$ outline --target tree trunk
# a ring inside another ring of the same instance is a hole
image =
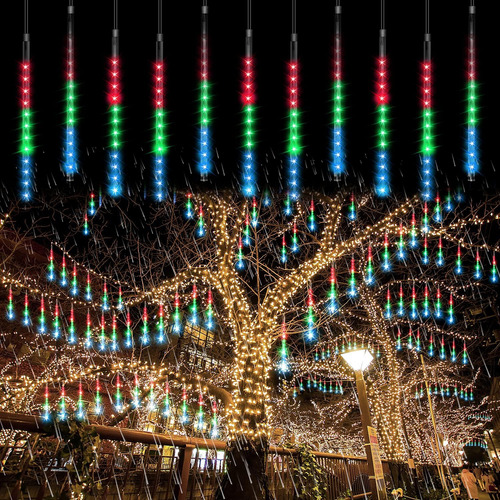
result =
[[[267,443],[263,440],[257,443],[244,437],[240,437],[229,444],[227,455],[227,471],[216,494],[216,500],[246,499],[253,500],[266,500],[270,499],[266,473],[267,451]]]

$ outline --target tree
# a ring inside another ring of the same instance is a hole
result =
[[[264,496],[266,455],[272,428],[284,424],[272,407],[285,407],[298,380],[307,375],[347,381],[352,376],[337,358],[311,364],[315,350],[357,342],[380,352],[376,377],[368,388],[382,446],[388,458],[399,459],[406,455],[402,429],[402,409],[415,385],[408,374],[419,358],[414,350],[405,361],[397,354],[398,332],[404,327],[403,340],[411,326],[422,347],[455,338],[460,352],[467,340],[469,352],[478,341],[476,333],[466,331],[462,312],[488,288],[487,277],[498,277],[493,254],[500,249],[491,227],[499,224],[498,199],[469,204],[449,199],[426,205],[417,198],[381,201],[366,192],[355,197],[341,191],[335,196],[307,192],[298,204],[276,195],[269,204],[267,194],[259,202],[240,198],[229,192],[180,193],[159,206],[146,207],[139,200],[104,201],[89,221],[91,235],[86,239],[80,233],[85,210],[79,197],[42,204],[36,220],[26,219],[24,212],[12,209],[2,228],[3,237],[11,231],[3,258],[4,282],[20,289],[28,285],[61,304],[65,311],[71,302],[81,318],[88,305],[78,303],[68,290],[60,290],[44,278],[45,267],[28,255],[19,260],[18,251],[34,240],[42,243],[48,253],[49,242],[68,258],[68,267],[76,261],[80,275],[89,271],[100,289],[106,281],[110,304],[116,304],[119,287],[124,306],[121,312],[110,306],[105,318],[116,312],[119,321],[125,322],[123,310],[139,311],[142,304],[162,304],[170,315],[170,334],[175,337],[176,305],[192,303],[183,320],[188,324],[201,321],[200,303],[206,304],[210,293],[223,347],[227,361],[211,371],[198,370],[198,374],[232,394],[224,411],[233,458],[226,489],[255,488],[256,499]],[[143,314],[135,312],[134,350],[91,351],[104,365],[117,364],[117,360],[157,363],[159,352],[165,370],[168,363],[182,372],[193,371],[188,362],[167,356],[176,349],[173,341],[168,346],[142,345],[138,334]],[[94,325],[98,324],[102,304],[93,299]],[[400,289],[403,294],[404,314],[396,312]],[[165,380],[165,374],[155,367],[156,382]],[[454,272],[457,250],[460,254],[460,272]],[[472,274],[479,264],[482,276],[475,281]],[[436,376],[448,368],[435,366]]]

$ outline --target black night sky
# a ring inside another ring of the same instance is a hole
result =
[[[163,10],[167,83],[169,183],[184,187],[186,177],[190,183],[197,183],[196,156],[200,30],[200,1],[164,2]],[[464,182],[463,161],[466,83],[465,71],[468,0],[435,0],[430,2],[435,86],[434,92],[438,177],[441,189]],[[424,26],[424,1],[387,1],[388,54],[390,65],[391,105],[391,151],[394,183],[414,193],[418,180],[420,125],[419,95]],[[78,93],[78,129],[82,179],[97,188],[106,182],[107,108],[106,94],[107,60],[110,55],[114,3],[110,0],[76,0],[76,54]],[[60,167],[64,118],[64,69],[67,1],[30,1],[29,29],[32,42],[35,136],[38,187],[63,183]],[[125,166],[125,180],[133,190],[143,190],[150,180],[152,125],[151,73],[157,28],[157,1],[149,0],[138,3],[121,1],[119,10],[120,50],[123,71]],[[357,184],[359,179],[372,183],[374,135],[374,62],[377,55],[380,1],[343,0],[343,29],[346,145],[348,154],[348,184]],[[299,59],[301,66],[301,101],[304,156],[303,184],[308,187],[328,179],[333,25],[334,2],[298,0]],[[256,59],[259,157],[261,187],[266,170],[270,183],[276,187],[287,141],[286,72],[291,26],[291,1],[253,1],[254,54]],[[213,141],[219,155],[217,186],[228,186],[239,178],[241,120],[240,79],[246,21],[246,0],[209,2],[210,77],[212,84]],[[487,185],[495,190],[495,166],[500,161],[496,150],[500,104],[496,79],[498,38],[494,18],[494,2],[477,1],[478,80],[480,85],[480,138],[483,175],[474,184],[475,191]],[[17,190],[16,175],[19,119],[18,89],[23,27],[23,1],[15,0],[4,19],[2,34],[3,62],[2,122],[7,134],[2,134],[3,164],[2,181],[11,190]]]

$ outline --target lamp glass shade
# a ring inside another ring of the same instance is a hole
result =
[[[351,351],[340,354],[344,359],[354,371],[362,371],[368,367],[373,359],[372,354],[366,349],[361,349],[359,350]]]

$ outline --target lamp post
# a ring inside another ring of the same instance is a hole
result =
[[[381,461],[379,456],[378,443],[375,430],[372,426],[363,372],[370,364],[373,359],[372,354],[366,349],[344,352],[342,356],[353,370],[355,374],[355,379],[361,416],[361,420],[363,432],[363,439],[367,457],[368,469],[372,499],[377,500],[387,500],[387,496]]]

